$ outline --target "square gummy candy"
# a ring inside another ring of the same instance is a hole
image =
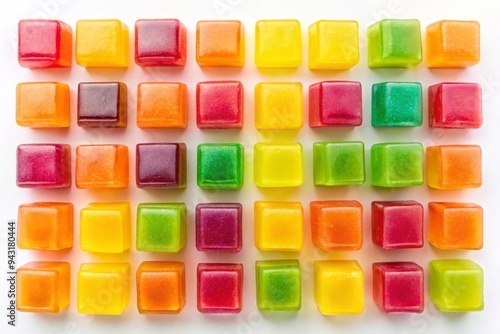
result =
[[[127,85],[121,82],[85,82],[78,85],[78,125],[81,127],[115,127],[122,128],[127,126]]]
[[[107,262],[105,263],[82,263],[78,273],[77,290],[78,294],[77,299],[77,309],[79,314],[112,315],[120,315],[129,303],[131,278],[130,277],[130,263],[119,263]]]
[[[144,143],[136,145],[136,183],[139,188],[186,188],[186,183],[187,166],[186,159],[186,145],[183,143]]]
[[[254,226],[255,246],[262,251],[301,251],[303,246],[304,214],[301,202],[280,202],[256,201],[254,205]]]
[[[185,266],[183,262],[149,261],[143,261],[137,269],[136,277],[137,293],[137,307],[140,314],[175,314],[180,313],[185,304],[185,296],[186,292],[185,283]]]
[[[22,144],[17,147],[17,186],[23,188],[65,188],[71,186],[71,150],[70,145],[64,144]]]
[[[178,19],[141,19],[136,21],[135,26],[135,61],[138,66],[184,66],[186,62],[186,28]]]
[[[187,115],[188,102],[187,95],[187,87],[184,83],[168,82],[143,82],[138,85],[137,90],[137,126],[140,128],[161,128],[184,129],[187,127],[188,118]]]
[[[309,127],[351,126],[358,126],[362,124],[362,90],[361,83],[353,81],[324,81],[309,86]]]
[[[19,83],[16,88],[16,121],[18,125],[26,127],[39,128],[52,127],[65,128],[70,126],[70,90],[68,85],[64,83],[52,82],[26,82],[24,83]]]
[[[418,20],[410,19],[384,19],[371,25],[367,28],[368,46],[368,67],[373,68],[402,67],[407,67],[419,64],[422,60],[422,50],[420,24]]]
[[[372,85],[372,126],[377,127],[394,127],[398,126],[409,127],[414,127],[421,126],[423,117],[422,98],[422,88],[420,83],[414,82],[385,82]]]
[[[237,81],[209,81],[198,83],[196,92],[197,124],[198,128],[203,129],[232,129],[241,129],[243,126],[243,96],[244,98],[242,82]]]
[[[302,128],[304,115],[303,106],[303,99],[302,84],[298,82],[262,82],[255,85],[255,127],[259,130],[286,130],[284,129],[297,130]]]
[[[44,262],[38,261],[36,262],[30,262],[22,266],[17,269],[17,287],[16,306],[18,311],[25,312],[50,313],[59,313],[69,305],[70,301],[70,264],[66,262]]]
[[[290,67],[294,68],[300,66],[302,59],[302,38],[300,22],[297,20],[261,20],[256,22],[255,31],[255,63],[258,68],[286,68]]]
[[[424,275],[423,268],[416,263],[408,262],[380,262],[372,264],[373,276],[373,299],[380,309],[386,313],[405,312],[421,313],[424,309]]]
[[[261,142],[254,145],[254,183],[259,187],[297,187],[303,184],[303,178],[302,145],[297,142],[291,142],[285,143],[281,142]]]
[[[392,143],[381,143],[373,145],[371,149],[371,183],[373,186],[386,187],[400,187],[419,186],[423,184],[423,147],[421,143],[414,143],[394,142]]]
[[[149,252],[169,252],[176,253],[186,246],[186,223],[187,209],[185,203],[140,203],[137,208],[136,245],[137,250]]]
[[[76,61],[79,65],[87,68],[98,67],[116,67],[121,68],[128,67],[129,35],[128,27],[120,21],[115,19],[106,19],[102,20],[79,20],[76,24]]]
[[[455,68],[459,68],[468,67],[477,64],[480,60],[480,23],[475,21],[441,20],[428,26],[426,30],[426,61],[428,67]]]
[[[371,216],[372,239],[373,243],[384,249],[395,249],[418,248],[423,247],[424,210],[422,204],[415,201],[373,201],[371,207]]]
[[[236,264],[200,263],[197,267],[197,308],[202,313],[239,313],[242,308],[243,268],[242,264]]]
[[[451,82],[444,82],[428,87],[429,128],[458,128],[462,129],[469,128],[477,128],[481,127],[483,121],[482,108],[482,90],[480,85],[475,83]]]
[[[310,69],[348,69],[356,65],[359,61],[358,23],[356,21],[324,20],[320,20],[309,26],[308,34],[309,38],[308,59],[308,64]]]
[[[239,67],[244,65],[245,59],[245,47],[244,28],[242,22],[235,20],[218,20],[216,21],[198,21],[196,29],[196,60],[199,66],[235,66]]]
[[[363,209],[362,204],[357,201],[341,200],[337,201],[314,201],[310,202],[310,213],[312,241],[319,248],[325,251],[340,251],[357,250],[361,249],[363,242]]]
[[[72,28],[67,24],[58,20],[35,19],[19,20],[18,29],[18,59],[20,66],[28,68],[70,67],[72,63]]]
[[[482,207],[476,204],[469,203],[449,202],[430,202],[428,206],[429,208],[429,218],[428,239],[431,244],[437,248],[447,250],[466,249],[477,250],[483,248],[483,211]]]
[[[361,142],[318,142],[313,144],[313,168],[314,184],[322,186],[333,186],[355,184],[363,184],[365,180],[364,144]]]
[[[32,203],[21,204],[18,209],[18,239],[17,244],[20,249],[55,250],[67,249],[73,247],[74,211],[73,204],[69,203],[53,202],[36,202]]]
[[[76,148],[76,166],[75,170],[76,176],[76,184],[77,188],[84,189],[122,188],[128,188],[129,178],[128,147],[123,145],[102,144],[98,145],[81,145]]]
[[[484,309],[484,299],[483,292],[484,278],[483,269],[476,263],[470,260],[464,259],[450,259],[446,260],[434,260],[430,261],[430,272],[429,276],[430,284],[430,297],[432,301],[441,311],[448,312],[458,312],[481,311]]]
[[[427,165],[427,180],[429,187],[437,189],[452,189],[477,188],[482,185],[482,152],[480,146],[476,145],[442,145],[438,146],[431,146],[427,147],[426,155]]]
[[[364,307],[364,275],[363,270],[357,261],[351,260],[325,260],[314,262],[314,292],[316,304],[322,315],[340,315],[359,314],[363,313]]]
[[[211,203],[201,204],[196,205],[196,248],[200,251],[240,252],[242,245],[242,205],[238,203]]]
[[[301,307],[301,268],[298,260],[266,260],[264,261],[256,261],[255,267],[256,273],[257,307],[262,312],[266,312],[299,311]]]
[[[211,144],[202,144],[198,145],[197,154],[197,183],[200,188],[205,189],[242,189],[244,180],[243,167],[243,146],[240,144],[226,143],[228,144],[215,143]]]
[[[91,203],[80,211],[80,246],[83,251],[97,253],[122,253],[130,249],[131,243],[131,228],[130,207],[129,203]]]

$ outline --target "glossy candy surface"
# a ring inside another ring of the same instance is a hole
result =
[[[128,148],[123,145],[101,144],[97,145],[82,145],[77,147],[76,152],[76,184],[77,188],[84,189],[122,188],[128,188],[129,177]]]
[[[142,314],[175,314],[180,313],[184,306],[186,297],[185,276],[185,266],[183,262],[149,261],[144,261],[139,266],[136,273],[137,297],[137,305],[138,311]]]
[[[17,84],[16,93],[16,121],[18,125],[26,127],[39,128],[53,127],[56,128],[65,128],[70,126],[70,90],[68,85],[64,83],[52,82],[26,82]]]
[[[301,202],[279,202],[257,201],[254,205],[254,214],[255,246],[262,251],[300,251],[303,246],[304,214]]]
[[[371,209],[372,220],[371,221],[373,243],[384,249],[395,249],[418,248],[423,247],[424,210],[422,204],[415,201],[408,200],[406,201],[376,201],[372,202]]]
[[[298,260],[266,260],[264,261],[256,261],[255,267],[256,271],[257,307],[262,312],[266,312],[299,311],[301,307],[301,268]]]
[[[186,246],[186,223],[187,209],[185,203],[140,203],[137,208],[136,245],[137,250],[149,252],[169,252],[176,253]]]
[[[20,66],[28,68],[70,67],[72,62],[72,28],[67,24],[58,20],[29,19],[27,20],[20,20],[18,26],[18,59]]]
[[[323,315],[344,315],[359,314],[363,313],[364,307],[364,275],[363,270],[357,261],[351,260],[324,260],[314,262],[314,294],[316,303],[319,310]]]
[[[373,272],[373,299],[380,309],[386,313],[405,312],[421,313],[424,309],[424,273],[423,268],[416,264],[411,262],[379,262],[373,264],[372,268]]]
[[[276,142],[272,143],[266,142],[261,142],[254,145],[254,183],[259,187],[297,187],[301,185],[303,181],[302,147],[300,143],[296,142],[289,142],[285,143]]]
[[[73,245],[74,208],[72,203],[50,202],[36,202],[34,203],[21,204],[18,209],[18,216],[17,227],[18,231],[17,238],[17,246],[21,249],[54,250],[70,249]]]
[[[310,69],[333,69],[337,70],[348,69],[356,65],[359,61],[358,22],[352,21],[320,20],[309,26],[308,33],[309,38],[308,61],[308,65]]]
[[[242,205],[238,203],[207,203],[196,205],[196,248],[200,251],[238,252],[242,249]]]
[[[197,304],[198,310],[202,313],[239,313],[242,308],[243,265],[237,264],[199,263],[197,269]]]
[[[243,126],[243,96],[244,98],[242,82],[236,81],[207,81],[198,83],[196,88],[197,110],[197,126],[201,129],[241,129]]]
[[[197,154],[197,183],[200,188],[205,189],[238,189],[242,188],[244,180],[243,168],[243,146],[240,144],[226,143],[228,144],[217,143],[212,144],[202,144],[198,145]]]
[[[138,66],[184,66],[186,62],[186,29],[183,23],[176,19],[141,19],[136,21],[135,26],[135,61]]]
[[[299,130],[303,125],[303,101],[302,84],[298,82],[264,82],[258,83],[255,87],[255,127],[259,130]]]
[[[245,59],[245,41],[243,24],[239,21],[235,20],[218,20],[216,21],[198,21],[196,29],[196,60],[199,66],[232,66],[239,67],[244,65]]]
[[[85,82],[78,85],[78,125],[81,127],[113,127],[122,128],[127,126],[127,87],[125,83],[121,82]]]
[[[372,117],[371,122],[373,127],[412,127],[421,126],[423,117],[422,100],[422,88],[420,83],[414,82],[385,82],[372,85]]]
[[[371,183],[373,186],[386,187],[400,187],[419,186],[423,184],[423,147],[421,143],[401,142],[393,142],[391,143],[381,143],[373,145],[371,149]]]
[[[338,201],[312,201],[310,205],[311,229],[313,242],[316,246],[325,251],[339,251],[358,250],[362,247],[363,241],[363,207],[358,201],[340,200]]]
[[[364,144],[361,142],[317,142],[313,144],[313,168],[314,184],[324,186],[334,186],[354,184],[363,184],[365,180]]]
[[[130,205],[124,202],[120,203],[91,203],[80,211],[80,246],[83,251],[98,253],[122,253],[130,249],[131,243],[131,228]]]
[[[120,315],[125,309],[129,302],[131,277],[130,276],[130,263],[119,263],[107,262],[105,263],[82,263],[79,270],[78,275],[77,290],[78,294],[77,299],[77,309],[79,314],[112,315]]]
[[[183,143],[142,143],[136,145],[136,183],[139,188],[186,188],[187,163],[186,156],[186,145]]]
[[[429,202],[429,220],[428,239],[431,244],[437,248],[446,250],[461,249],[469,249],[475,250],[483,248],[483,211],[482,207],[476,204],[469,203],[449,202]]]
[[[81,66],[88,68],[99,67],[97,68],[106,67],[110,68],[115,67],[121,68],[128,67],[129,33],[128,27],[120,21],[115,19],[105,19],[103,20],[79,20],[76,24],[76,62]]]
[[[477,128],[481,127],[483,121],[482,104],[482,90],[480,85],[475,83],[445,82],[428,87],[428,94],[429,127],[434,128],[458,128],[462,129],[469,128]]]
[[[458,312],[481,311],[484,309],[484,299],[483,290],[484,278],[483,269],[476,263],[470,260],[462,259],[450,259],[448,260],[434,260],[430,261],[430,296],[432,301],[441,311],[448,312]]]
[[[384,19],[371,25],[367,28],[368,44],[368,65],[370,68],[407,67],[419,64],[422,60],[422,49],[420,25],[419,20],[409,19]]]
[[[187,110],[187,87],[184,83],[170,82],[141,82],[137,88],[137,126],[140,128],[160,128],[185,129],[188,123]]]
[[[475,21],[441,20],[428,26],[426,30],[426,61],[428,67],[455,68],[462,68],[471,66],[477,64],[480,60],[480,23]]]
[[[71,150],[70,145],[64,144],[22,144],[17,147],[17,177],[16,182],[18,187],[25,188],[65,188],[71,186]]]
[[[477,188],[482,185],[482,151],[479,145],[441,145],[439,146],[431,146],[427,147],[426,155],[427,165],[427,180],[429,187],[437,189],[452,189]]]
[[[353,81],[324,81],[309,86],[309,127],[351,126],[358,126],[362,124],[362,90],[361,83]]]
[[[296,20],[261,20],[256,22],[255,31],[255,63],[258,68],[294,68],[300,66],[302,59],[302,38],[300,22]]]
[[[18,311],[25,312],[50,313],[59,313],[69,305],[70,301],[70,264],[66,262],[44,262],[38,261],[36,262],[30,262],[18,268],[17,269],[17,287],[16,306]]]

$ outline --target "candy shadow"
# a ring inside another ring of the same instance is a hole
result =
[[[412,71],[417,73],[417,66],[406,68],[369,68],[372,72],[376,73],[378,79],[377,82],[409,82],[403,78],[405,78],[407,73]]]
[[[279,187],[274,188],[268,187],[270,188],[262,187],[257,187],[259,191],[263,196],[264,199],[276,201],[287,201],[294,197],[300,190],[298,189],[301,187],[289,187],[277,188]]]
[[[299,67],[293,68],[261,68],[257,67],[258,72],[263,75],[272,77],[275,76],[289,76],[296,75],[298,71]],[[273,79],[272,81],[274,82],[278,82],[281,80],[277,80]]]
[[[322,127],[310,128],[314,133],[324,141],[342,141],[351,140],[350,137],[356,132],[356,127],[352,127]],[[360,139],[358,138],[352,139],[354,141]]]
[[[296,137],[301,129],[295,129],[291,130],[285,129],[279,130],[263,129],[258,132],[260,141],[279,142],[293,142],[297,141]]]
[[[227,78],[237,78],[241,76],[241,72],[243,71],[243,67],[200,67],[202,72],[206,77],[211,79],[209,81],[219,80],[223,80],[225,81],[230,80]],[[238,79],[231,79],[233,81]]]

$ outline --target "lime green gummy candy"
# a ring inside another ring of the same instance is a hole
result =
[[[420,24],[418,20],[410,19],[384,19],[369,26],[367,30],[368,40],[368,66],[372,68],[385,67],[407,67],[418,64],[422,61],[422,50]]]
[[[365,180],[364,145],[362,142],[318,142],[313,144],[313,165],[314,181],[315,185],[334,186],[338,185],[359,184],[363,184]]]
[[[301,307],[301,272],[300,265],[298,260],[268,260],[266,261],[256,261],[257,304],[259,310],[265,312],[288,311],[298,311]]]
[[[432,300],[440,310],[447,312],[456,312],[479,311],[483,310],[484,306],[483,287],[483,271],[481,267],[471,260],[459,259],[451,260],[436,260],[430,261],[430,295]]]
[[[373,145],[371,149],[371,183],[373,186],[388,187],[400,187],[419,186],[423,184],[423,147],[421,143],[413,142],[406,143],[400,142],[392,143],[381,143]]]
[[[136,247],[138,251],[159,252],[177,252],[185,246],[186,242],[186,215],[187,209],[185,203],[142,203],[138,205],[137,213]]]

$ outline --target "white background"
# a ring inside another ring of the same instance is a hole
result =
[[[6,221],[16,218],[18,204],[35,201],[72,201],[77,212],[91,201],[130,201],[134,218],[136,205],[141,202],[184,201],[188,206],[188,246],[178,254],[139,253],[134,249],[121,255],[99,255],[81,252],[78,243],[78,219],[75,220],[75,248],[58,253],[18,251],[18,266],[32,260],[62,260],[72,263],[71,303],[69,308],[57,315],[18,313],[16,329],[6,327],[7,288],[4,274],[0,274],[0,332],[17,333],[163,333],[267,333],[281,331],[293,333],[313,332],[386,333],[498,333],[500,267],[496,259],[500,253],[497,188],[500,184],[498,149],[500,117],[500,4],[495,1],[451,1],[384,0],[376,1],[299,0],[287,1],[254,0],[154,1],[41,0],[37,1],[2,1],[0,5],[0,130],[2,137],[0,148],[1,165],[0,182],[0,268],[6,273]],[[372,188],[368,183],[361,186],[314,188],[312,180],[312,142],[328,140],[360,140],[365,143],[369,160],[369,148],[374,143],[388,141],[421,141],[424,145],[469,143],[482,145],[484,182],[482,188],[459,191],[432,191],[426,186],[392,190]],[[187,304],[179,315],[144,316],[137,313],[134,281],[132,276],[131,300],[123,315],[90,317],[76,312],[76,275],[80,263],[92,261],[127,261],[131,263],[133,276],[138,265],[145,260],[177,260],[186,262]],[[18,66],[16,51],[17,21],[36,17],[60,19],[74,27],[78,19],[101,18],[118,18],[130,27],[130,67],[125,70],[102,69],[87,70],[74,63],[72,69],[28,70]],[[426,206],[429,201],[469,201],[483,205],[485,212],[485,247],[479,251],[437,251],[428,244],[417,250],[383,251],[372,244],[369,225],[371,200],[417,199]],[[441,19],[469,19],[481,22],[481,63],[464,70],[429,70],[424,63],[410,69],[369,69],[366,64],[366,26],[385,17],[419,19],[424,32],[427,25]],[[260,134],[253,123],[253,87],[259,81],[301,81],[306,94],[309,85],[322,80],[357,80],[363,83],[364,124],[356,129],[310,129],[307,124],[296,134]],[[113,191],[67,189],[52,190],[18,189],[15,184],[15,148],[19,143],[58,142],[71,144],[73,149],[79,144],[120,143],[129,145],[131,180],[128,190]],[[479,82],[483,87],[484,125],[480,130],[429,130],[425,114],[422,128],[390,129],[373,129],[370,124],[371,84],[382,81],[417,81],[423,84],[425,106],[428,85],[444,81]],[[485,273],[485,311],[476,313],[446,314],[438,311],[429,299],[427,276],[429,259],[468,258],[480,263]],[[318,312],[313,297],[313,261],[323,259],[357,259],[365,271],[365,311],[362,315],[325,317]],[[317,199],[356,199],[364,204],[364,246],[360,251],[325,253],[313,247],[310,238],[308,201]],[[382,313],[372,301],[371,264],[376,261],[393,261],[398,260],[415,261],[426,270],[425,312],[420,315],[405,314],[389,315]],[[301,253],[265,253],[257,251],[253,245],[253,202],[259,199],[301,201],[305,209],[305,247]],[[71,86],[72,121],[69,130],[36,130],[18,127],[15,122],[15,86],[19,81],[63,81]],[[307,69],[307,26],[320,19],[356,19],[360,26],[360,63],[350,70],[337,72],[313,72]],[[142,18],[178,18],[188,27],[188,60],[185,68],[139,68],[133,61],[133,29],[135,20]],[[256,310],[255,297],[254,260],[296,258],[301,262],[303,277],[303,304],[300,312],[290,314],[262,315]],[[189,126],[187,130],[141,130],[135,126],[136,85],[144,81],[184,81],[189,87]],[[140,190],[134,185],[135,143],[183,141],[188,145],[188,187],[184,190]],[[195,247],[194,208],[198,202],[240,201],[244,207],[244,246],[240,254],[209,254],[198,252]],[[119,80],[127,83],[129,90],[129,126],[123,130],[81,129],[76,124],[76,90],[78,82]],[[200,262],[239,262],[244,264],[244,292],[243,311],[238,315],[203,315],[196,310],[196,265]],[[287,71],[280,70],[258,71],[253,63],[254,26],[257,19],[294,18],[301,22],[303,38],[303,64],[297,70]],[[245,123],[242,131],[214,130],[197,130],[195,123],[195,86],[198,81],[222,79],[241,80],[245,88]],[[298,140],[304,145],[304,184],[295,190],[259,190],[252,181],[253,144],[266,140]],[[246,30],[246,65],[241,69],[201,69],[195,62],[195,22],[205,19],[238,19],[244,23]],[[241,142],[245,148],[245,187],[239,191],[204,192],[196,186],[196,145],[203,142]]]

